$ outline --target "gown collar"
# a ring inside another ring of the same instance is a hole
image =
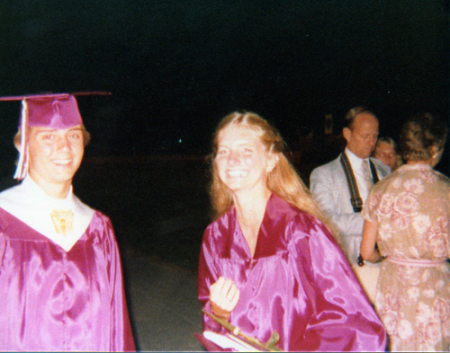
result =
[[[80,201],[73,193],[72,185],[66,199],[61,199],[53,198],[48,195],[35,183],[31,177],[27,176],[20,184],[5,191],[0,194],[0,207],[20,220],[61,247],[68,252],[84,233],[89,225],[95,211]]]
[[[253,260],[264,257],[272,256],[277,254],[278,249],[283,248],[287,240],[284,235],[285,231],[286,223],[296,215],[299,210],[282,198],[274,193],[272,193],[267,203],[264,215],[259,231]],[[231,211],[231,217],[234,221],[234,230],[233,243],[240,243],[248,257],[251,258],[250,249],[244,237],[238,221],[235,206]]]

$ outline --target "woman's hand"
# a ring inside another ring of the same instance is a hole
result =
[[[210,301],[212,310],[215,315],[226,320],[228,320],[231,313],[236,306],[239,300],[240,294],[239,290],[235,284],[232,279],[226,279],[222,277],[219,277],[218,281],[210,286]]]

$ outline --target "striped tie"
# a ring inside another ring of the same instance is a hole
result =
[[[371,173],[368,159],[364,159],[361,165],[361,166],[366,184],[368,188],[369,191],[373,185],[373,180],[372,175]]]

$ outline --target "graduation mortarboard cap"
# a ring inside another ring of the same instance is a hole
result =
[[[21,180],[27,175],[27,162],[28,148],[27,143],[28,139],[26,134],[28,129],[22,127],[46,127],[54,129],[67,129],[71,127],[84,124],[82,119],[75,96],[90,95],[110,95],[110,92],[78,92],[76,93],[61,93],[55,94],[51,93],[19,96],[0,97],[0,101],[22,101],[22,108],[19,126],[21,129],[21,147],[19,159],[16,171],[14,178]]]

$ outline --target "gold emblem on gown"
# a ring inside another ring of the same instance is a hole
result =
[[[53,224],[58,235],[62,233],[64,236],[72,230],[72,226],[74,213],[70,210],[53,210],[51,214],[50,213],[52,220]]]

